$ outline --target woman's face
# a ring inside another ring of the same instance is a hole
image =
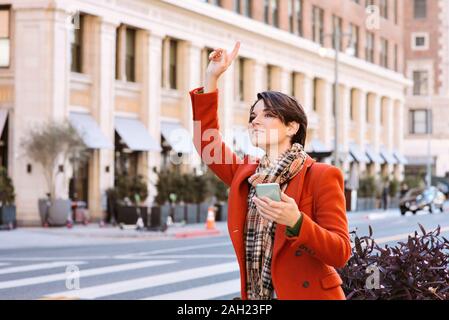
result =
[[[271,146],[284,144],[290,142],[290,138],[297,130],[299,124],[295,123],[287,126],[278,118],[268,110],[265,110],[264,102],[261,98],[256,104],[250,114],[250,121],[248,127],[251,140],[253,145],[261,148],[266,151]]]

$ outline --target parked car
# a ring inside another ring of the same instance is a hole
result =
[[[431,213],[435,213],[438,209],[443,213],[443,205],[446,198],[444,194],[435,187],[433,186],[427,188],[415,188],[408,191],[400,200],[399,205],[402,216],[408,211],[411,211],[414,215],[418,211],[422,210],[426,210]]]

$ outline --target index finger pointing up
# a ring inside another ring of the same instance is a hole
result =
[[[228,57],[230,63],[231,62],[232,62],[238,54],[240,46],[240,41],[237,41],[235,45],[233,50]]]

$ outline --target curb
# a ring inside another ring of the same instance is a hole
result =
[[[201,237],[215,235],[220,235],[223,233],[219,230],[217,229],[214,229],[210,230],[197,230],[180,232],[174,233],[173,236],[178,239],[181,238],[186,238]]]

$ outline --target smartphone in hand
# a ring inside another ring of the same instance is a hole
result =
[[[281,194],[280,185],[277,183],[262,183],[256,185],[256,194],[258,198],[264,197],[264,196],[269,198],[274,201],[281,201]]]

